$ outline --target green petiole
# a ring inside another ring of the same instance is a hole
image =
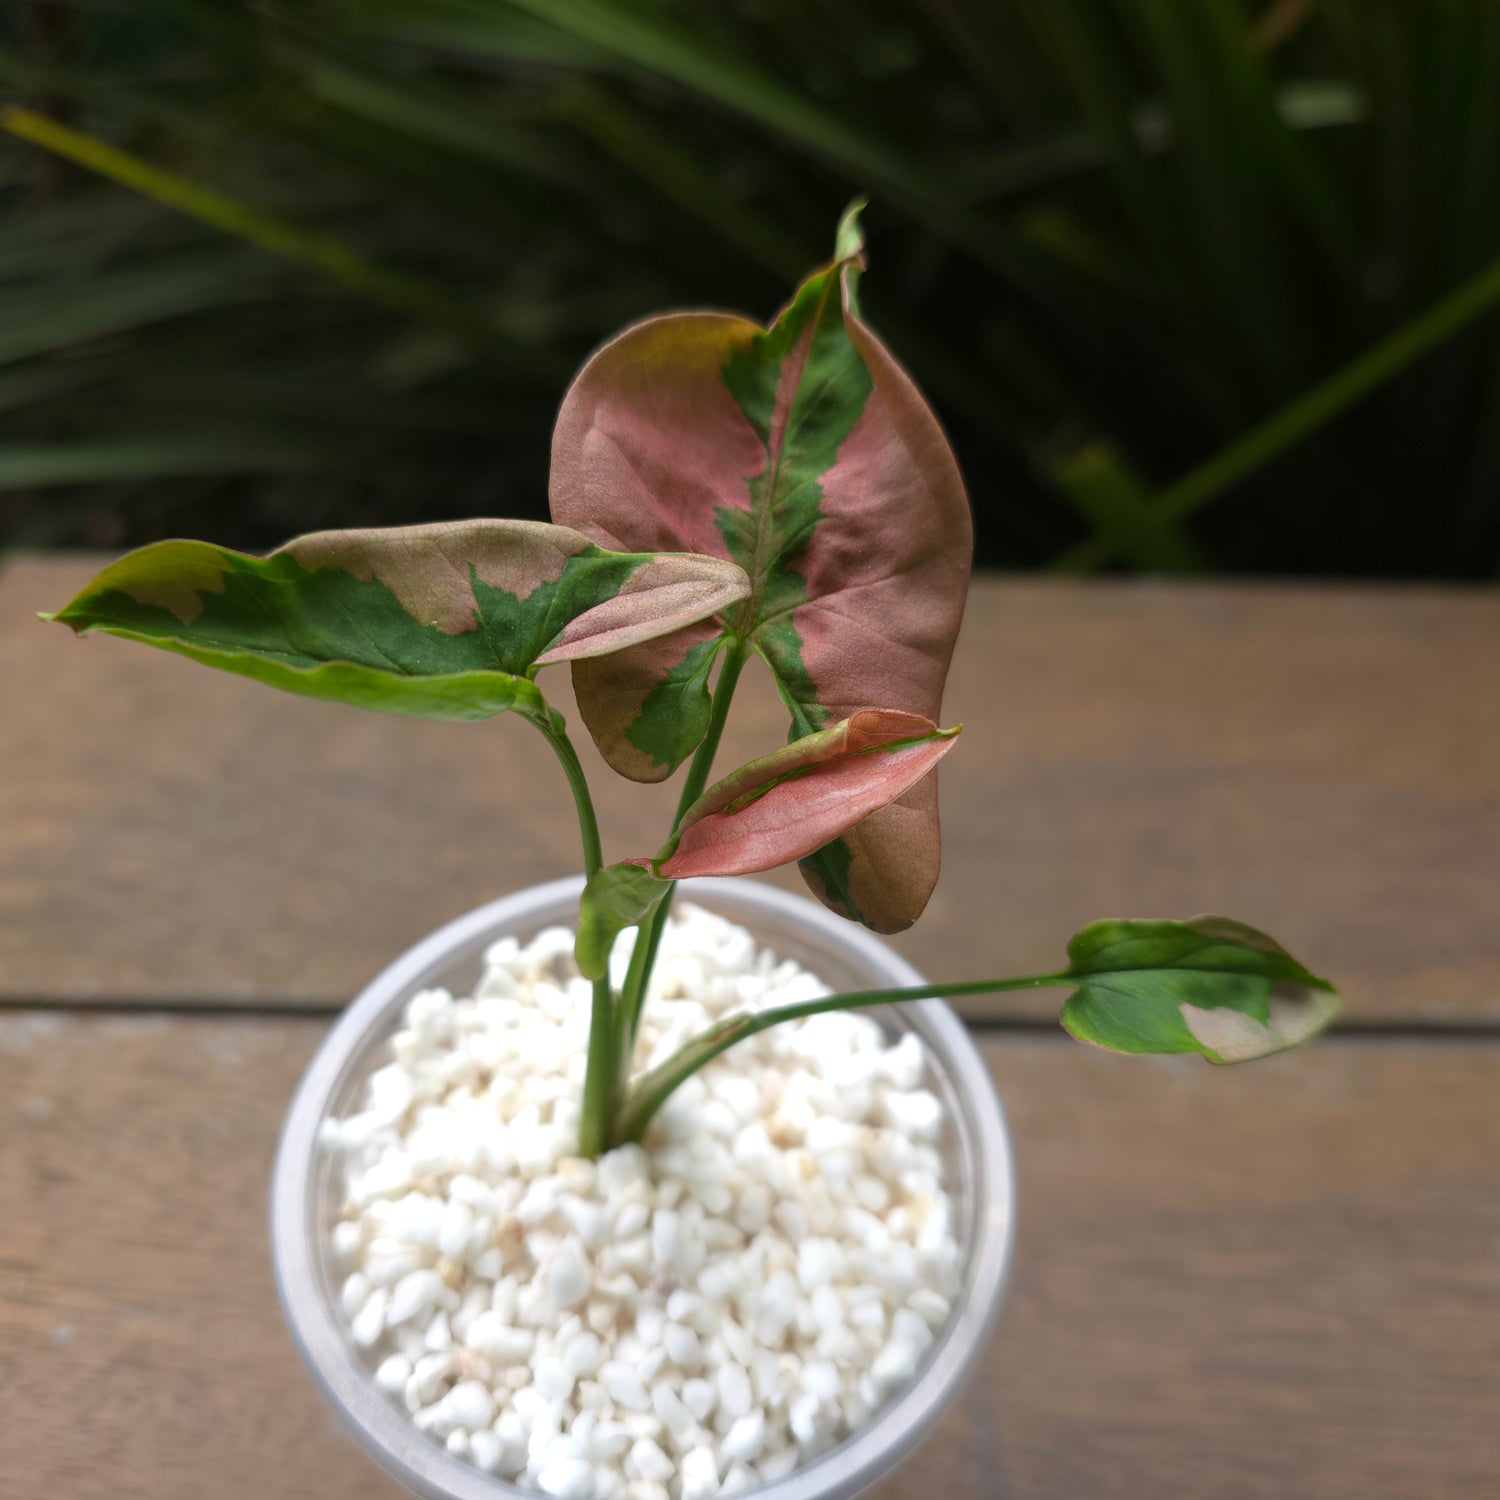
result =
[[[938,984],[833,995],[724,1018],[687,1043],[672,1056],[637,1079],[624,1098],[616,1131],[620,1142],[638,1142],[658,1109],[686,1079],[732,1046],[760,1032],[786,1022],[827,1013],[913,1001],[1059,986],[1077,982],[1067,971],[1059,973],[1018,978]]]
[[[580,1153],[591,1158],[610,1148],[614,1140],[614,1118],[624,1085],[616,1052],[615,1006],[608,975],[593,982],[588,1052],[580,1124]],[[602,847],[596,814],[586,778],[560,714],[549,712],[545,727],[541,720],[534,720],[555,752],[569,784],[578,816],[586,879],[602,867]]]
[[[749,653],[744,643],[735,637],[729,645],[714,689],[709,726],[691,762],[675,814],[672,832],[674,838],[684,814],[704,792],[724,729],[733,695]],[[620,1067],[627,1075],[640,1018],[676,885],[669,886],[657,907],[640,929],[621,996],[619,1030]]]

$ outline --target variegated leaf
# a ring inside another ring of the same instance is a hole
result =
[[[711,787],[685,811],[675,841],[649,865],[657,876],[670,880],[703,875],[735,875],[771,869],[817,850],[894,800],[931,771],[952,746],[959,728],[943,729],[924,717],[896,711],[871,710],[862,712],[749,763]]]
[[[140,549],[108,567],[53,618],[84,634],[97,630],[137,640],[297,693],[410,716],[455,720],[478,720],[511,708],[542,718],[546,706],[529,677],[542,665],[616,651],[700,620],[746,596],[749,582],[738,566],[716,557],[607,553],[577,531],[533,521],[480,520],[389,529],[325,532],[301,537],[263,559],[191,540],[163,542]]]
[[[691,752],[707,727],[706,681],[716,642],[732,632],[763,657],[790,712],[792,740],[862,710],[889,703],[935,719],[964,601],[972,547],[969,511],[957,465],[939,425],[913,383],[858,315],[855,295],[862,243],[852,214],[841,227],[838,257],[808,279],[770,329],[725,313],[684,313],[652,318],[608,343],[579,374],[562,407],[554,436],[551,493],[553,519],[580,528],[605,546],[712,553],[738,562],[752,578],[749,598],[719,616],[719,628],[664,638],[598,666],[582,662],[573,670],[582,712],[601,750],[617,769],[638,780],[660,780]],[[920,914],[938,874],[939,843],[935,784],[929,779],[803,864],[810,886],[830,905],[884,932],[902,929]]]
[[[1062,1009],[1062,1024],[1076,1038],[1123,1053],[1197,1053],[1216,1063],[1242,1062],[1296,1047],[1324,1029],[1336,1016],[1340,1003],[1330,984],[1310,973],[1264,932],[1227,918],[1201,915],[1186,922],[1109,920],[1087,926],[1069,945],[1070,966],[1063,977],[1080,985]]]

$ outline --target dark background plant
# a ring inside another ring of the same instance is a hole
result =
[[[316,5],[134,0],[127,4],[16,4],[0,23],[5,98],[130,155],[116,178],[144,163],[242,213],[216,227],[17,136],[0,137],[0,539],[9,545],[118,544],[183,533],[259,549],[302,529],[481,514],[544,515],[548,429],[569,373],[599,338],[650,309],[696,302],[770,314],[797,273],[825,253],[826,226],[854,191],[870,192],[871,314],[943,413],[970,479],[982,563],[1488,577],[1500,567],[1500,368],[1491,306],[1500,293],[1500,8],[1486,0],[1039,0],[998,6],[974,0],[758,0],[723,7],[625,0],[338,0]]]

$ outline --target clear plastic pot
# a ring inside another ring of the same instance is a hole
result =
[[[349,1113],[412,994],[440,985],[459,995],[472,992],[488,945],[506,934],[525,940],[547,926],[574,924],[582,881],[572,878],[535,887],[486,905],[442,927],[381,972],[344,1011],[311,1062],[292,1101],[279,1146],[271,1190],[271,1241],[275,1276],[284,1312],[300,1351],[325,1394],[363,1447],[387,1472],[425,1500],[520,1500],[538,1493],[483,1473],[414,1428],[406,1411],[376,1388],[364,1358],[351,1342],[336,1296],[340,1279],[327,1242],[336,1207],[333,1158],[318,1144],[322,1120]],[[887,1474],[927,1436],[977,1366],[995,1320],[1005,1284],[1014,1231],[1014,1180],[1010,1145],[1001,1108],[986,1069],[966,1030],[947,1005],[929,999],[867,1012],[893,1033],[915,1031],[928,1054],[932,1087],[946,1102],[949,1123],[943,1145],[965,1263],[962,1290],[949,1325],[937,1339],[912,1383],[843,1443],[786,1477],[753,1490],[756,1500],[847,1500]],[[679,895],[742,925],[781,957],[794,959],[838,991],[921,984],[923,977],[881,941],[812,902],[744,879],[686,880]]]

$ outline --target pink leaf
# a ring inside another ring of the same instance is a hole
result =
[[[750,580],[739,566],[714,557],[669,552],[649,557],[629,575],[617,594],[569,621],[556,644],[536,658],[538,666],[601,656],[644,643],[694,624],[747,597]]]
[[[941,729],[926,717],[890,710],[867,710],[750,763],[708,789],[685,814],[675,849],[654,864],[660,877],[675,879],[695,875],[732,875],[764,870],[807,856],[904,793],[929,773],[951,748],[959,729]]]

